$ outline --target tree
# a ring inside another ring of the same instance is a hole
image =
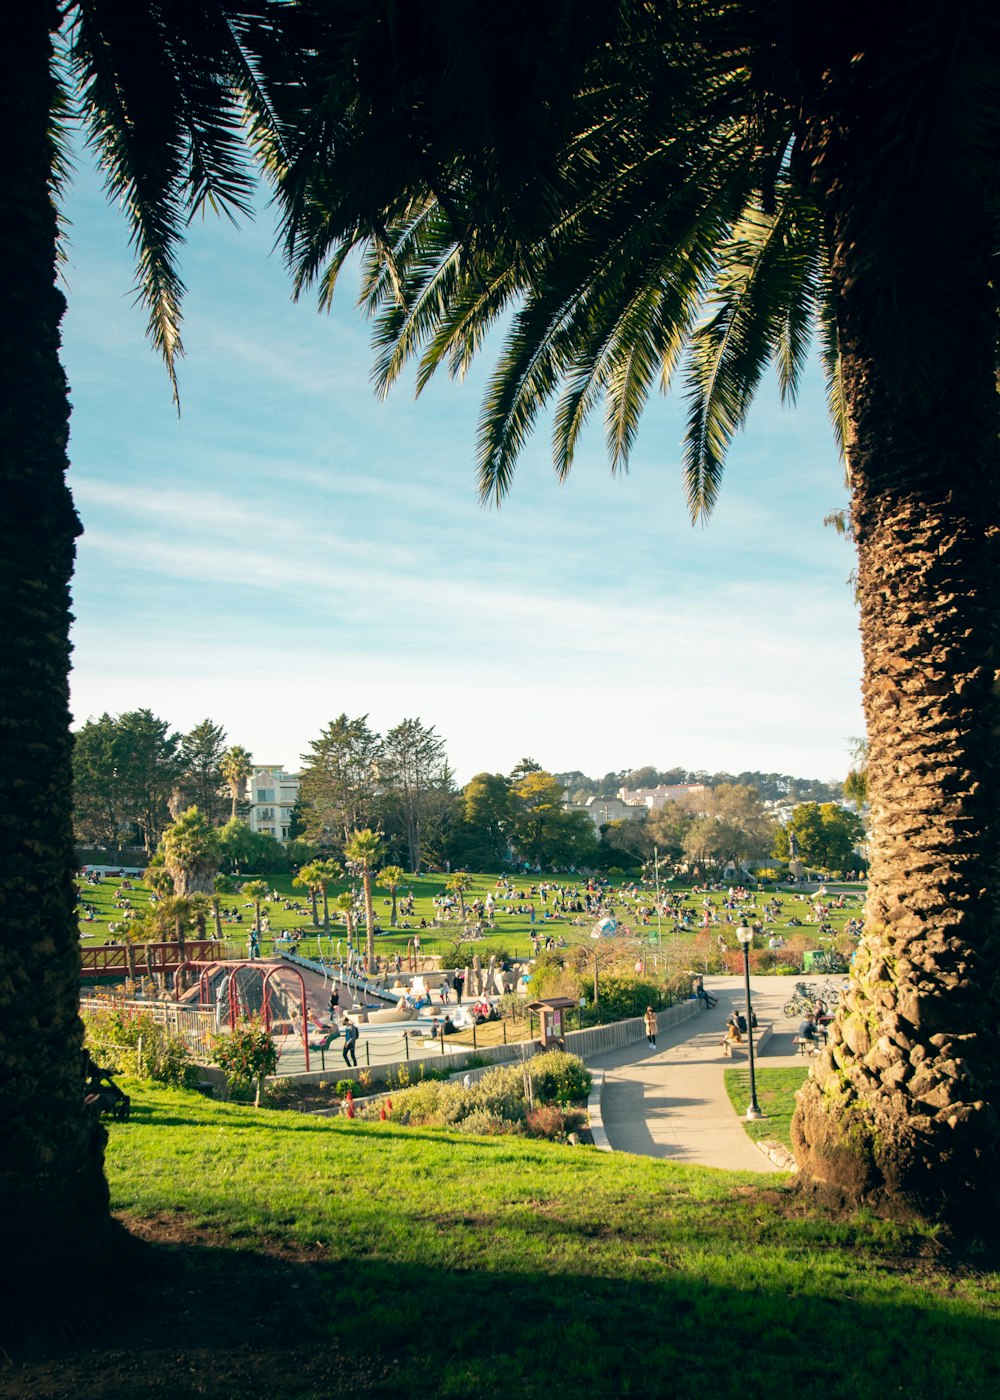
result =
[[[178,946],[179,961],[184,961],[186,948],[186,932],[194,923],[197,911],[194,896],[168,894],[158,899],[157,904],[145,915],[145,932],[153,939],[169,939],[171,933]]]
[[[411,6],[407,44],[398,43],[394,9],[371,7],[363,34],[334,33],[322,108],[342,122],[314,121],[287,179],[289,250],[302,286],[319,276],[326,300],[350,248],[363,243],[382,390],[416,357],[419,386],[443,363],[461,374],[507,309],[512,310],[481,418],[479,473],[482,494],[500,501],[537,414],[554,398],[555,466],[565,475],[588,417],[602,400],[612,465],[626,467],[648,391],[687,367],[689,414],[684,471],[692,514],[705,519],[717,497],[727,445],[744,422],[765,368],[773,360],[784,396],[794,397],[813,331],[819,332],[834,421],[848,467],[862,639],[871,866],[865,935],[826,1047],[800,1096],[793,1130],[801,1180],[824,1199],[979,1223],[997,1210],[993,1188],[1000,1159],[1000,1072],[994,1036],[1000,997],[997,772],[1000,767],[1000,693],[992,677],[1000,624],[992,587],[999,539],[995,468],[998,427],[994,167],[1000,136],[1000,28],[989,0],[944,9],[930,0],[901,7],[697,4],[624,4],[590,8],[568,27],[561,8],[531,14],[529,47],[504,34],[488,6],[455,35],[440,6]]]
[[[180,799],[186,807],[195,806],[203,813],[211,825],[217,825],[223,815],[222,787],[225,781],[221,765],[225,752],[225,730],[207,718],[181,737],[179,754],[182,770],[178,785]]]
[[[331,885],[342,878],[344,874],[342,866],[337,862],[331,859],[316,859],[311,866],[312,875],[322,895],[323,903],[323,925],[324,933],[329,937],[329,912],[328,893]]]
[[[317,904],[317,897],[321,887],[318,873],[312,862],[302,865],[293,879],[293,885],[304,888],[308,891],[311,900],[312,910],[312,922],[314,927],[319,927],[319,922]],[[324,909],[324,929],[328,934],[328,909],[325,902]]]
[[[348,838],[352,832],[363,828],[375,811],[375,791],[381,747],[380,737],[369,728],[366,715],[352,719],[343,713],[325,727],[319,738],[310,744],[310,753],[302,756],[300,795],[303,805],[307,837],[318,845],[327,847]]]
[[[347,929],[348,942],[353,948],[354,944],[354,896],[349,890],[338,895],[334,901],[334,908],[344,916]]]
[[[209,897],[215,925],[216,937],[221,943],[225,937],[221,919],[221,904],[223,895],[232,894],[232,886],[228,877],[220,873],[215,876],[213,883],[213,889]]]
[[[153,716],[147,708],[113,717],[107,714],[86,723],[75,737],[73,763],[74,797],[78,834],[105,846],[118,847],[135,827],[141,832],[147,852],[151,852],[169,817],[170,800],[181,773],[180,734],[170,733],[168,723]]]
[[[269,891],[267,883],[259,879],[244,882],[241,888],[242,894],[252,901],[254,909],[254,929],[259,936],[262,932],[261,925],[263,901],[267,899]]]
[[[127,819],[139,829],[147,853],[151,854],[170,818],[169,801],[181,772],[181,762],[179,754],[180,733],[169,731],[169,722],[156,718],[149,709],[144,708],[122,714],[117,721],[118,731],[116,743],[117,766],[116,777]]]
[[[219,830],[218,835],[222,860],[233,873],[256,871],[264,873],[278,873],[288,870],[288,852],[276,838],[266,833],[253,832],[246,823],[233,818]]]
[[[209,894],[213,891],[220,864],[221,852],[218,834],[205,815],[195,807],[190,807],[165,832],[163,838],[164,864],[171,877],[175,895]]]
[[[773,845],[775,822],[765,809],[755,788],[737,784],[720,784],[703,800],[707,812],[717,820],[724,835],[720,835],[720,852],[725,862],[740,865],[766,855]]]
[[[449,850],[452,863],[480,870],[498,870],[509,864],[514,826],[514,803],[509,779],[501,774],[480,773],[473,777],[463,790],[461,801],[461,814],[451,835]]]
[[[348,866],[360,875],[363,888],[366,925],[366,969],[370,974],[375,972],[374,927],[374,911],[372,897],[372,884],[374,876],[384,855],[384,846],[378,834],[367,828],[355,832],[344,845],[344,856]]]
[[[465,894],[472,888],[473,882],[470,876],[464,872],[456,872],[446,882],[446,889],[457,896],[459,903],[459,913],[461,921],[465,923],[466,917]]]
[[[647,837],[654,849],[674,862],[679,861],[683,853],[685,837],[695,818],[694,813],[685,802],[668,801],[661,807],[651,812],[645,824]]]
[[[421,833],[425,819],[442,798],[449,800],[452,789],[452,776],[444,750],[444,742],[432,726],[426,726],[418,719],[405,719],[388,732],[383,740],[378,760],[379,783],[382,794],[382,807],[388,817],[398,822],[405,838],[410,870],[419,874],[422,861]]]
[[[231,821],[236,821],[240,804],[244,799],[247,781],[252,773],[252,759],[250,753],[241,745],[232,745],[224,752],[219,761],[219,767],[221,775],[229,787],[231,799]]]
[[[836,804],[801,803],[793,809],[786,828],[778,828],[773,853],[781,859],[788,859],[790,854],[790,836],[794,833],[800,859],[805,866],[830,872],[847,870],[859,862],[853,851],[864,838],[864,826],[857,815]]]
[[[117,744],[119,734],[117,721],[106,713],[96,720],[88,720],[73,737],[73,784],[74,828],[79,839],[112,849],[119,848],[126,834],[128,823],[123,791],[117,780],[118,755]]]
[[[855,739],[851,744],[852,764],[843,785],[843,795],[853,802],[859,812],[866,804],[868,799],[867,770],[867,742],[863,739]]]
[[[395,928],[398,920],[397,911],[397,892],[405,877],[405,872],[401,866],[392,864],[383,867],[380,873],[378,882],[381,887],[389,891],[391,899],[390,927]]]

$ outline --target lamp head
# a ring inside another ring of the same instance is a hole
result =
[[[752,943],[753,937],[753,932],[747,925],[741,924],[736,930],[736,936],[741,945],[747,947]]]

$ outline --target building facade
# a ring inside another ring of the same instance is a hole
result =
[[[273,836],[281,842],[287,842],[289,838],[292,812],[299,795],[300,781],[299,775],[287,773],[282,767],[271,765],[254,765],[249,780],[248,800],[250,805],[247,821],[252,831]]]

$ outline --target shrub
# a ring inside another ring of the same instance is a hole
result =
[[[592,1080],[590,1072],[579,1057],[560,1051],[551,1051],[533,1057],[527,1064],[535,1097],[543,1101],[564,1104],[586,1098],[590,1091]]]
[[[557,1104],[538,1104],[528,1111],[525,1117],[524,1130],[526,1135],[533,1138],[543,1138],[551,1140],[561,1140],[565,1135],[564,1115]]]
[[[462,1133],[493,1136],[509,1134],[517,1130],[515,1124],[490,1114],[487,1109],[474,1109],[457,1125]]]
[[[174,1086],[191,1087],[198,1081],[198,1072],[186,1043],[155,1021],[152,1012],[112,1006],[106,1011],[87,1012],[83,1015],[86,1043],[94,1058],[112,1073],[127,1073]]]
[[[229,1087],[240,1089],[256,1083],[255,1103],[260,1104],[264,1076],[275,1074],[277,1066],[277,1051],[271,1034],[261,1022],[253,1020],[239,1024],[234,1031],[213,1038],[212,1049],[215,1062],[224,1070]]]

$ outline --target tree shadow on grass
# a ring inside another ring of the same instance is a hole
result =
[[[702,1397],[726,1389],[786,1396],[818,1390],[825,1400],[865,1400],[896,1393],[913,1400],[993,1400],[1000,1389],[1000,1352],[995,1321],[963,1313],[949,1296],[926,1290],[916,1300],[890,1303],[834,1291],[837,1281],[795,1294],[781,1284],[721,1287],[683,1270],[654,1281],[593,1275],[563,1268],[556,1248],[546,1272],[505,1267],[467,1269],[395,1263],[364,1256],[333,1260],[324,1248],[260,1246],[242,1250],[181,1220],[147,1226],[148,1240],[104,1300],[79,1300],[86,1331],[8,1358],[0,1371],[0,1386],[7,1400],[108,1400],[153,1400],[170,1394],[222,1400],[321,1400],[350,1395],[464,1397],[473,1396],[566,1397]]]

